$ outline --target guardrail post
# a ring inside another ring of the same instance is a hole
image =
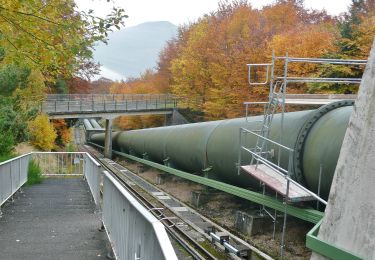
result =
[[[10,179],[11,193],[13,194],[13,171],[12,162],[10,162]],[[11,202],[15,202],[14,201],[13,195],[12,195],[10,199]]]
[[[58,101],[56,100],[55,100],[54,104],[55,110],[56,113],[57,111],[57,107],[56,109],[57,105],[56,102]]]
[[[290,181],[288,177],[287,181],[286,192],[284,203],[284,216],[283,225],[281,241],[281,250],[280,255],[282,260],[284,256],[285,240],[285,235],[287,219],[287,205],[289,194],[289,189]]]

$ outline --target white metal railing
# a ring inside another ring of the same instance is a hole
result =
[[[31,158],[38,164],[41,169],[43,176],[85,176],[90,187],[93,196],[96,203],[99,203],[99,196],[100,182],[99,178],[100,174],[100,164],[93,159],[88,153],[82,152],[33,152],[13,158],[4,162],[0,163],[0,206],[6,201],[27,182],[28,172],[28,166]]]
[[[131,195],[125,189],[118,181],[107,172],[102,173],[101,165],[89,154],[85,152],[32,152],[0,163],[0,216],[1,214],[1,205],[6,201],[27,182],[29,161],[33,159],[40,167],[44,176],[84,176],[91,192],[97,208],[102,211],[102,220],[106,230],[117,259],[165,259],[176,260],[177,258],[163,224],[156,218]],[[103,184],[103,197],[101,197],[101,187]]]
[[[125,189],[116,179],[104,170],[103,191],[102,220],[112,245],[116,258],[121,260],[136,259],[167,259],[175,260],[177,257],[171,244],[163,224],[157,219],[130,194]]]
[[[27,178],[29,161],[32,153],[27,153],[29,154],[22,155],[0,163],[0,207],[6,201],[18,190],[27,182]],[[1,210],[0,213],[1,215]]]
[[[101,172],[101,166],[89,153],[83,152],[32,152],[32,159],[37,162],[42,172],[42,176],[84,176],[86,179],[96,205],[100,208],[100,194]]]
[[[85,154],[85,172],[84,170],[86,180],[87,182],[93,197],[96,205],[99,210],[101,206],[101,196],[100,191],[102,180],[102,176],[101,172],[102,170],[101,166],[90,154],[86,153]]]
[[[304,63],[327,64],[337,65],[356,66],[366,66],[367,60],[340,59],[314,58],[307,58],[289,57],[287,53],[284,57],[275,56],[273,52],[272,57],[272,63],[255,63],[247,64],[248,70],[248,77],[249,85],[265,85],[271,81],[271,89],[273,80],[283,80],[285,85],[287,82],[296,83],[337,83],[354,84],[358,84],[361,82],[361,78],[331,78],[309,77],[298,77],[288,76],[288,64],[293,63]],[[251,68],[261,68],[266,67],[265,76],[265,82],[255,82],[252,78]],[[284,75],[278,76],[274,76],[275,62],[279,60],[284,61]]]
[[[289,187],[289,183],[292,183],[298,187],[303,190],[315,199],[319,201],[325,205],[327,205],[327,201],[326,201],[319,196],[296,181],[290,177],[292,171],[293,159],[294,150],[279,143],[267,138],[262,136],[255,132],[241,127],[240,130],[240,149],[250,153],[252,157],[256,160],[258,165],[259,162],[265,165],[281,176],[285,178]],[[278,156],[279,158],[277,164],[272,162],[266,157],[261,154],[256,153],[253,149],[246,148],[242,143],[242,133],[253,135],[279,148]],[[288,155],[288,165],[287,169],[282,168],[280,165],[281,150],[287,151]],[[240,151],[239,153],[238,162],[239,167],[241,164],[242,157]]]
[[[71,95],[49,94],[40,106],[40,111],[47,113],[85,112],[97,112],[120,111],[154,110],[159,110],[176,108],[178,99],[176,96],[169,94],[148,94],[128,95],[124,94],[102,95],[77,95],[73,94]]]

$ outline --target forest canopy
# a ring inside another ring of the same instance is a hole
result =
[[[284,56],[287,51],[290,56],[299,57],[313,57],[355,59],[366,59],[375,34],[375,0],[353,0],[348,12],[336,17],[329,15],[324,11],[305,9],[303,0],[280,0],[261,9],[254,9],[249,1],[222,1],[216,11],[202,17],[197,21],[180,27],[178,36],[167,43],[166,47],[161,51],[157,67],[152,71],[148,71],[138,79],[123,83],[117,83],[112,86],[112,93],[171,92],[180,97],[183,105],[195,110],[203,111],[206,120],[212,120],[243,116],[243,102],[265,100],[269,90],[265,87],[248,87],[246,63],[262,63],[271,61],[272,50],[279,56]],[[362,68],[350,68],[339,66],[299,66],[290,67],[290,71],[296,76],[307,75],[334,77],[361,77]],[[292,93],[356,93],[356,87],[341,85],[294,85],[287,90]],[[126,128],[151,126],[154,122],[147,123],[138,119],[122,120],[121,125]]]
[[[99,72],[99,65],[92,60],[94,45],[97,41],[105,42],[109,32],[123,26],[126,15],[124,9],[113,7],[112,11],[104,18],[95,16],[92,10],[85,12],[78,10],[74,0],[2,0],[0,4],[0,110],[4,112],[0,116],[1,141],[3,140],[0,151],[0,157],[4,154],[9,154],[15,144],[30,139],[42,149],[50,149],[54,147],[55,134],[47,135],[51,137],[47,142],[41,139],[44,134],[35,134],[35,128],[53,129],[53,125],[49,121],[37,116],[40,103],[47,93],[68,93],[68,86],[66,82],[76,77],[82,77],[88,79]],[[65,122],[55,122],[58,145],[63,145],[70,140],[68,131],[65,126]],[[105,4],[109,4],[104,0],[99,0]],[[55,129],[49,133],[54,133]]]

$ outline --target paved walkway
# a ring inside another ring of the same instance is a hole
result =
[[[0,259],[18,260],[29,259],[67,259],[71,260],[78,259],[105,259],[107,238],[105,232],[99,232],[100,222],[98,217],[94,212],[95,206],[91,198],[91,195],[87,183],[80,178],[73,179],[46,179],[42,184],[25,187],[22,194],[18,192],[13,203],[7,203],[3,208],[3,216],[0,220]]]

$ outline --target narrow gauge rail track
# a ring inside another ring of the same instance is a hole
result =
[[[101,154],[95,150],[84,147],[84,149],[92,155],[96,159],[101,162],[102,166],[111,173],[113,177],[117,179],[127,190],[131,194],[144,206],[163,223],[168,233],[179,244],[195,259],[199,260],[202,259],[217,259],[217,257],[213,255],[208,251],[201,245],[196,241],[186,232],[179,227],[179,223],[173,222],[172,219],[179,219],[174,216],[172,217],[168,215],[172,213],[171,212],[167,215],[164,211],[161,205],[155,205],[155,199],[151,202],[152,199],[146,198],[145,194],[142,194],[143,192],[134,188],[124,176],[119,176],[113,168],[103,159]]]
[[[144,205],[152,211],[156,217],[157,215],[160,219],[167,218],[163,220],[166,227],[175,224],[176,229],[188,236],[188,241],[192,241],[191,249],[194,249],[194,245],[207,251],[205,247],[210,248],[214,250],[213,255],[205,257],[201,255],[204,258],[195,257],[195,259],[230,259],[263,259],[272,260],[273,258],[254,247],[237,237],[231,234],[226,230],[212,222],[195,211],[189,208],[194,214],[202,218],[202,220],[210,227],[207,229],[198,223],[194,221],[182,212],[177,212],[172,210],[176,205],[172,206],[164,201],[156,198],[150,190],[156,190],[161,191],[156,187],[149,183],[139,176],[127,170],[122,166],[108,159],[104,158],[102,154],[93,147],[85,145],[84,149],[93,155],[109,169],[113,172],[118,172],[121,174],[116,178],[120,178],[130,189],[134,190],[136,185],[138,185],[143,197],[145,197],[146,203],[150,203],[150,200],[157,203],[150,206]],[[183,222],[198,234],[207,239],[204,247],[194,239],[177,224],[173,222],[167,216],[171,214]],[[228,236],[226,241],[223,241],[220,233]],[[154,209],[158,207],[167,208],[162,211]],[[188,208],[188,206],[180,202],[179,205]],[[140,181],[145,183],[141,185],[136,179],[142,180]],[[138,189],[136,189],[135,193],[139,193]],[[211,232],[211,228],[215,229]],[[163,194],[169,196],[169,194]]]

